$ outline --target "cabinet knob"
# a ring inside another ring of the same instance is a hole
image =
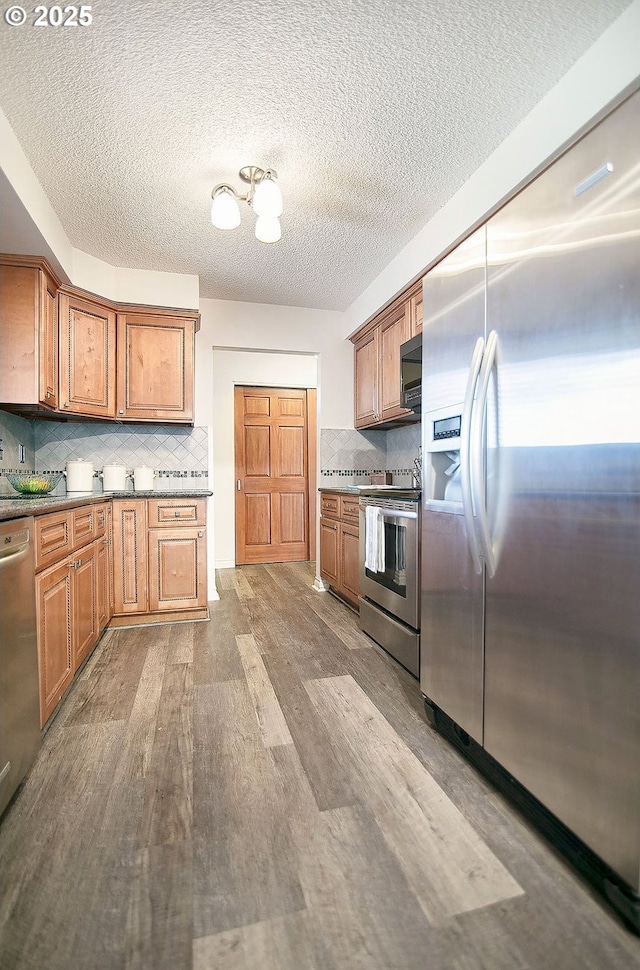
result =
[[[204,533],[201,529],[198,533],[198,537],[201,538],[204,536]]]
[[[176,518],[177,517],[180,517],[180,513],[181,514],[180,510],[175,510],[174,514]]]
[[[124,409],[120,409],[118,413],[122,415],[123,413],[124,415]]]

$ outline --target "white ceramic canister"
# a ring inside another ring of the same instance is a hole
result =
[[[126,485],[127,471],[126,466],[117,464],[105,464],[102,471],[103,485],[103,491],[126,491]]]
[[[134,481],[134,489],[137,491],[151,491],[154,487],[154,482],[155,470],[148,466],[141,466],[134,469],[133,473]]]
[[[66,463],[66,488],[67,492],[80,492],[85,493],[93,491],[93,483],[94,467],[93,462],[82,460],[74,460]]]

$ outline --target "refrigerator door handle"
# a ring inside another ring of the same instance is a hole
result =
[[[484,339],[480,336],[476,342],[472,357],[464,400],[460,437],[460,466],[462,493],[462,501],[468,542],[474,570],[477,574],[481,574],[483,568],[474,514],[473,482],[471,464],[472,457],[471,452],[472,420],[476,387],[478,382],[485,345]]]
[[[497,563],[496,549],[490,531],[486,495],[486,487],[482,457],[482,452],[484,433],[484,424],[490,379],[496,363],[498,344],[498,334],[494,329],[488,336],[478,383],[478,392],[472,416],[472,424],[470,438],[472,492],[476,506],[477,523],[483,555],[490,578],[494,577]]]

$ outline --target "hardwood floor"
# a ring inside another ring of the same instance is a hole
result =
[[[330,595],[313,592],[311,565],[298,563],[225,569],[218,574],[221,601],[211,604],[212,622],[108,631],[47,732],[38,760],[0,826],[0,967],[7,970],[398,970],[638,970],[640,941],[629,933],[528,824],[426,723],[417,682],[358,630],[356,615]]]

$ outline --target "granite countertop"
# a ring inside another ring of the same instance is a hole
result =
[[[394,496],[403,497],[420,498],[422,491],[418,488],[413,488],[409,486],[395,485],[379,485],[363,484],[361,485],[339,486],[324,486],[317,489],[321,493],[336,493],[354,496],[363,495],[376,495],[394,497]]]
[[[321,493],[335,493],[344,494],[357,495],[360,490],[353,486],[324,486],[317,489]]]
[[[133,499],[148,498],[192,498],[207,497],[213,494],[210,490],[202,489],[180,489],[182,490],[124,491],[117,491],[105,493],[78,493],[43,496],[36,498],[27,498],[7,496],[0,496],[0,521],[3,521],[68,509],[88,504],[105,502],[115,498],[129,498]]]

